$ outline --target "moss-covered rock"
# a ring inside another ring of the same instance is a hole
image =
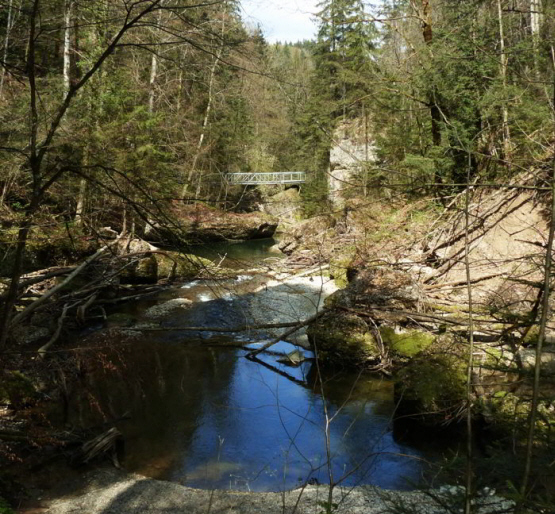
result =
[[[158,262],[154,255],[150,255],[141,259],[140,259],[135,263],[127,267],[120,275],[120,282],[126,284],[149,284],[156,283],[158,279]]]
[[[396,332],[394,328],[387,326],[381,326],[380,333],[385,347],[392,351],[395,355],[404,358],[410,358],[414,357],[430,347],[436,339],[431,333],[418,330]]]
[[[210,268],[212,264],[210,260],[188,254],[181,254],[177,252],[171,252],[169,251],[162,254],[154,254],[157,262],[158,279],[167,279],[171,280],[180,279],[185,280],[195,278],[203,271]]]
[[[36,225],[30,233],[23,258],[22,266],[25,273],[30,272],[52,266],[64,266],[82,260],[96,251],[98,247],[97,242],[92,238],[85,236],[79,228],[71,225],[67,230],[64,224],[53,226],[50,221],[43,223],[36,219]],[[0,276],[5,277],[11,276],[16,252],[16,243],[18,239],[18,231],[16,227],[6,228],[1,227],[3,239],[0,243],[0,253],[3,257],[0,261]],[[68,238],[68,230],[72,236]]]
[[[465,401],[466,395],[466,364],[464,358],[454,353],[444,353],[442,354],[424,354],[411,360],[404,368],[399,371],[395,388],[395,394],[399,405],[398,410],[399,417],[408,416],[429,425],[435,425],[452,421]]]
[[[294,188],[289,188],[270,197],[262,203],[263,212],[280,219],[280,226],[284,224],[289,224],[291,225],[300,218],[302,206],[302,201],[298,189]]]
[[[378,360],[381,354],[378,346],[370,328],[364,320],[352,314],[333,312],[329,312],[309,327],[307,333],[311,341],[317,348],[319,357],[322,361],[334,364],[346,364],[359,365]]]
[[[36,398],[37,392],[34,385],[30,379],[22,373],[18,371],[5,371],[0,376],[0,403],[9,403],[13,408],[17,409]]]
[[[498,391],[489,398],[482,401],[483,413],[491,431],[500,436],[510,436],[517,439],[520,443],[525,444],[528,433],[528,424],[531,404],[528,398],[523,398],[509,391]],[[555,435],[555,402],[544,399],[540,399],[538,406],[538,413],[536,425],[536,433],[539,437],[538,442],[542,441],[546,443],[552,442]]]
[[[350,268],[351,258],[349,254],[343,258],[333,259],[330,263],[330,277],[333,278],[338,287],[344,288],[348,285],[349,281],[349,277],[348,272]]]
[[[342,289],[336,291],[327,297],[324,301],[324,306],[329,309],[332,309],[338,307],[352,307],[351,299],[347,291]]]

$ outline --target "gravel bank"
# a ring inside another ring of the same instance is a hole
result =
[[[50,501],[42,511],[51,514],[71,514],[75,513],[100,514],[146,514],[151,513],[178,514],[212,513],[277,514],[295,513],[302,514],[318,514],[324,511],[323,502],[327,501],[327,488],[323,486],[308,486],[304,491],[298,490],[285,493],[248,493],[225,491],[211,491],[191,489],[175,483],[160,481],[109,469],[93,471],[84,477],[83,486],[72,495]],[[387,491],[373,487],[361,487],[348,490],[335,489],[334,500],[339,505],[335,512],[354,514],[401,513],[436,514],[459,511],[455,488],[444,488],[438,493],[447,507],[442,507],[428,496],[419,492],[401,492]],[[480,513],[510,512],[512,504],[491,495],[480,499]],[[406,509],[400,510],[402,504]]]

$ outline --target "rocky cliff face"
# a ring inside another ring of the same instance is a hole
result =
[[[329,192],[331,201],[337,206],[341,206],[344,202],[345,192],[353,187],[354,179],[363,173],[365,165],[375,160],[375,149],[370,138],[367,142],[365,133],[355,121],[351,123],[342,125],[335,131],[334,136],[333,144],[330,150],[330,171],[328,181]]]

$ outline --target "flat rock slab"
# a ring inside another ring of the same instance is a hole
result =
[[[115,470],[97,470],[85,476],[83,487],[72,495],[50,501],[42,511],[51,514],[85,513],[90,514],[131,514],[162,513],[167,514],[222,513],[306,514],[315,514],[325,511],[324,503],[327,499],[328,490],[327,486],[312,486],[284,493],[249,493],[217,490],[213,491],[192,489],[174,483],[155,480]],[[441,507],[429,496],[420,492],[408,492],[386,491],[378,488],[365,486],[352,489],[336,487],[333,502],[339,504],[336,513],[365,514],[393,512],[403,504],[410,508],[406,512],[437,514],[454,512]],[[480,498],[480,513],[507,512],[513,504],[493,496]],[[457,502],[454,495],[451,499],[448,493],[443,493],[442,500],[452,508]]]

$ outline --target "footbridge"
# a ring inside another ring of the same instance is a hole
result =
[[[306,182],[306,172],[302,171],[288,171],[284,172],[269,172],[260,173],[256,172],[246,173],[231,173],[227,175],[227,179],[230,184],[243,185],[262,185],[285,184],[300,184]]]

